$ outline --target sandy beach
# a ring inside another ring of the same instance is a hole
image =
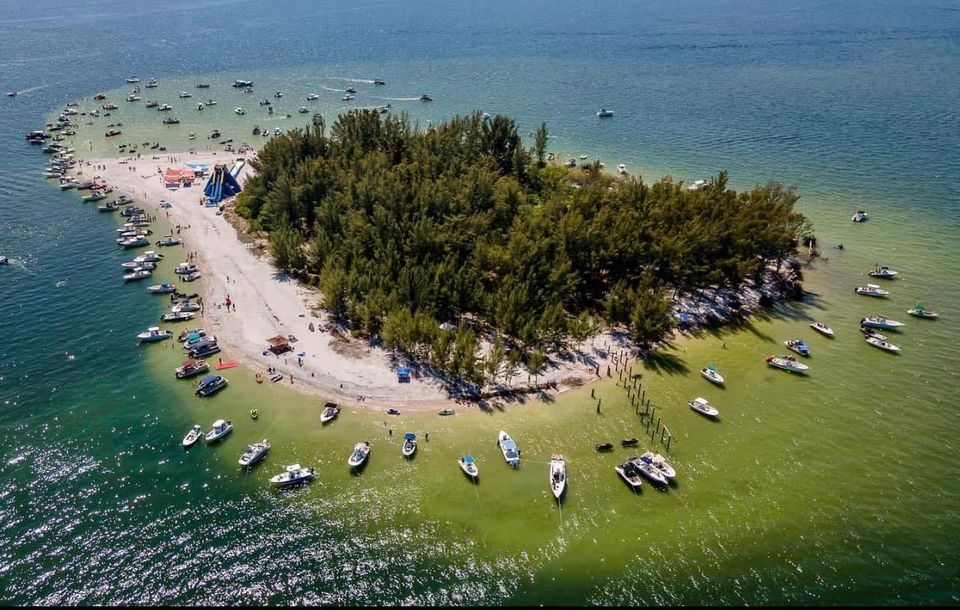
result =
[[[199,203],[206,179],[196,181],[192,187],[167,189],[159,172],[188,162],[209,164],[224,163],[230,166],[243,155],[223,153],[168,153],[156,158],[101,158],[88,160],[98,170],[83,164],[84,175],[99,175],[115,190],[153,208],[159,217],[166,216],[172,226],[180,225],[183,247],[158,249],[175,264],[186,261],[190,251],[204,276],[192,284],[177,284],[180,292],[200,292],[204,301],[203,322],[205,330],[216,337],[223,350],[222,359],[233,359],[262,374],[271,366],[285,376],[280,382],[298,391],[377,408],[393,406],[424,410],[455,404],[439,381],[424,375],[399,383],[388,352],[347,336],[334,337],[324,329],[328,322],[324,313],[316,309],[321,294],[278,271],[267,256],[256,254],[253,244],[242,241],[223,215]],[[537,379],[540,385],[557,384],[557,391],[599,378],[596,371],[605,376],[610,361],[605,346],[617,347],[618,341],[610,335],[600,335],[579,347],[572,359],[556,363]],[[266,349],[268,337],[294,335],[293,351],[277,357]],[[502,374],[497,381],[513,387],[527,384],[527,372],[522,369],[506,384]],[[251,170],[247,163],[238,176],[241,185]],[[177,283],[175,278],[162,275],[158,279]],[[171,204],[171,208],[160,208],[163,199]],[[235,307],[225,308],[228,296]]]

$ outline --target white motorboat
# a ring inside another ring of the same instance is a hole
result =
[[[155,263],[161,261],[164,256],[153,251],[147,251],[142,254],[137,256],[134,260],[148,262],[153,262]]]
[[[785,340],[784,343],[787,348],[803,356],[808,357],[810,356],[810,351],[809,347],[805,342],[800,339],[796,339],[794,340]]]
[[[714,407],[705,399],[701,397],[695,398],[695,399],[688,401],[688,405],[697,412],[709,417],[715,417],[719,416],[719,411]]]
[[[514,468],[518,468],[520,461],[520,452],[515,442],[505,431],[501,430],[498,435],[498,439],[497,443],[501,450],[505,460],[508,464]]]
[[[815,322],[810,324],[810,327],[825,336],[830,338],[834,338],[835,334],[832,328],[820,322]]]
[[[320,416],[321,423],[328,423],[338,416],[341,409],[340,405],[328,401],[324,406],[324,408]]]
[[[604,118],[610,117],[614,116],[614,112],[606,109],[605,108],[601,108],[596,114],[597,117]]]
[[[185,449],[193,445],[204,435],[202,431],[201,426],[195,424],[182,440],[182,444]]]
[[[129,76],[131,77],[126,78],[126,83],[139,83],[141,79],[139,77],[133,76]]]
[[[173,334],[168,330],[162,330],[158,327],[151,327],[146,331],[138,334],[137,339],[141,342],[155,342],[165,340],[170,338]]]
[[[886,279],[891,279],[897,276],[898,272],[893,270],[886,266],[881,266],[877,265],[873,270],[868,273],[868,275],[875,278]]]
[[[184,262],[177,265],[174,270],[174,273],[179,274],[187,274],[200,270],[194,263]]]
[[[179,94],[179,98],[183,99],[192,97],[192,94],[186,91],[181,91]]]
[[[238,115],[243,115],[246,113],[245,112],[241,107],[237,107],[234,112]]]
[[[626,175],[628,173],[626,165],[622,163],[619,163],[617,167],[618,173],[622,175]]]
[[[196,312],[201,310],[201,305],[197,303],[193,303],[187,300],[171,307],[171,312]]]
[[[196,271],[183,276],[183,281],[188,282],[192,282],[196,280],[201,278],[201,271]]]
[[[298,464],[287,465],[284,473],[271,477],[270,482],[273,486],[281,487],[296,484],[310,480],[314,477],[315,468],[304,468]]]
[[[897,330],[905,325],[903,323],[898,321],[889,319],[881,315],[876,315],[868,317],[862,318],[860,322],[861,326],[876,328],[887,330]]]
[[[156,108],[159,111],[168,111],[172,110],[172,106],[168,104],[162,104]]]
[[[119,245],[124,248],[130,248],[141,247],[146,246],[150,244],[149,239],[142,235],[137,237],[122,238],[117,241]]]
[[[306,96],[307,101],[313,101],[319,99],[319,95],[314,93],[311,93]]]
[[[140,97],[134,94],[131,94],[127,96],[126,101],[129,102],[133,102],[140,101]]]
[[[176,291],[176,286],[172,284],[168,283],[161,283],[163,284],[152,285],[147,288],[147,292],[154,294],[160,294],[171,293]]]
[[[158,243],[159,246],[172,246],[179,245],[183,242],[180,238],[170,235],[163,237]]]
[[[371,449],[370,443],[367,441],[356,443],[348,461],[348,465],[354,468],[358,467],[365,463],[370,453]]]
[[[776,368],[780,368],[789,372],[804,373],[809,370],[809,366],[798,361],[793,356],[787,355],[774,356],[772,355],[765,359],[768,364]]]
[[[649,464],[660,471],[667,480],[676,478],[676,471],[662,455],[658,453],[656,454],[652,452],[646,452],[637,459],[643,462]]]
[[[240,457],[238,461],[240,466],[244,468],[248,468],[253,466],[265,457],[271,447],[270,443],[266,438],[261,441],[256,443],[250,444]]]
[[[409,458],[413,456],[417,449],[416,435],[413,433],[406,433],[404,436],[404,442],[402,446],[402,454],[404,457]]]
[[[640,458],[635,458],[630,460],[641,474],[653,483],[660,486],[665,486],[669,484],[667,477],[656,467],[651,463]]]
[[[181,366],[175,369],[175,377],[179,379],[183,379],[207,372],[209,367],[205,360],[200,360],[188,359],[183,362]]]
[[[195,312],[172,311],[162,314],[161,321],[168,322],[180,322],[190,320],[195,316]]]
[[[721,386],[724,385],[725,381],[724,377],[719,373],[715,365],[711,364],[700,370],[702,376],[709,381]]]
[[[477,465],[472,455],[468,454],[460,457],[458,463],[462,471],[468,476],[475,479],[479,473]]]
[[[209,443],[217,441],[221,439],[231,432],[233,428],[231,421],[229,420],[218,419],[214,422],[211,430],[205,434],[205,439],[207,443]]]
[[[866,342],[871,345],[880,349],[893,353],[900,353],[900,347],[886,341],[885,338],[877,334],[870,334],[865,337]]]
[[[615,470],[631,488],[635,490],[642,487],[642,477],[638,468],[635,463],[631,461],[629,461],[614,467]]]
[[[927,310],[922,303],[917,303],[914,308],[907,310],[907,313],[912,316],[928,319],[936,319],[938,316],[938,312],[931,310]]]
[[[227,386],[228,384],[228,380],[220,375],[209,375],[202,378],[198,385],[194,393],[202,397],[209,396]]]
[[[551,460],[549,466],[549,481],[552,492],[555,498],[559,501],[566,488],[567,481],[565,459],[561,454],[556,453],[551,456]]]
[[[869,283],[865,286],[860,286],[855,289],[856,293],[864,296],[879,297],[885,297],[889,296],[890,292],[882,288],[878,285]]]
[[[152,276],[152,271],[142,268],[138,267],[128,273],[126,273],[122,276],[124,282],[136,281]]]

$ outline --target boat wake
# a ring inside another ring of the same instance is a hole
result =
[[[318,78],[333,80],[338,80],[348,82],[361,83],[370,84],[374,84],[374,79],[361,79],[344,77],[330,76],[322,76]]]
[[[345,89],[340,89],[328,87],[323,85],[319,85],[319,87],[325,90],[334,92],[338,92],[342,93],[345,92]]]
[[[47,88],[61,84],[61,83],[65,81],[57,82],[38,86],[22,90],[15,92],[19,95]]]
[[[375,99],[394,101],[416,101],[420,100],[420,96],[406,97],[390,97],[370,96],[366,96]]]

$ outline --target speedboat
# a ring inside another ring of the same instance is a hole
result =
[[[788,340],[784,341],[785,346],[789,349],[801,355],[806,357],[810,356],[809,346],[804,342],[800,338],[795,340]]]
[[[631,488],[635,490],[642,487],[642,478],[639,469],[635,463],[631,461],[629,461],[614,467],[615,470]]]
[[[605,108],[601,108],[601,110],[596,113],[596,116],[602,118],[610,117],[614,116],[614,112],[606,109]]]
[[[161,321],[168,322],[180,322],[192,319],[196,314],[192,312],[178,311],[173,311],[162,314]]]
[[[327,402],[320,416],[321,423],[327,423],[336,418],[339,413],[341,408],[337,403]]]
[[[479,473],[476,463],[472,455],[468,454],[460,457],[458,463],[462,471],[468,476],[475,479]]]
[[[416,435],[413,433],[406,433],[404,436],[404,442],[402,446],[402,454],[404,457],[409,458],[413,456],[417,449]]]
[[[371,449],[370,443],[367,440],[356,444],[348,460],[348,465],[354,468],[358,467],[365,463],[370,453]]]
[[[179,124],[180,122],[178,118],[168,116],[168,117],[163,118],[162,123],[168,125],[175,124]]]
[[[196,312],[201,310],[201,305],[197,303],[193,303],[188,300],[186,300],[174,306],[171,309],[172,312]]]
[[[149,240],[144,236],[138,236],[136,237],[126,238],[118,241],[119,245],[124,248],[129,248],[140,247],[145,246],[150,244]]]
[[[158,243],[159,246],[174,246],[179,245],[183,242],[180,238],[172,236],[164,236]]]
[[[714,407],[705,399],[701,397],[694,398],[696,399],[688,401],[688,405],[697,412],[709,417],[715,417],[719,416],[719,411]]]
[[[310,480],[314,477],[315,468],[304,468],[298,464],[287,465],[285,472],[271,477],[270,482],[273,486],[281,487],[296,484]]]
[[[313,101],[319,99],[319,95],[314,93],[311,93],[306,96],[307,101]]]
[[[135,94],[131,94],[127,96],[126,101],[131,102],[139,101],[141,98]]]
[[[162,330],[158,327],[151,327],[146,331],[138,334],[137,339],[141,342],[155,342],[169,339],[172,335],[171,331],[167,330]]]
[[[156,109],[159,111],[168,111],[172,110],[172,106],[168,104],[162,104]]]
[[[149,88],[153,88],[157,87],[158,83],[156,79],[154,78],[150,78],[144,87]]]
[[[786,355],[775,356],[771,355],[766,358],[767,363],[776,368],[780,368],[789,372],[804,373],[809,369],[809,366],[799,362],[792,356]]]
[[[374,79],[373,82],[374,85],[385,85],[385,81],[378,79]]]
[[[182,441],[183,448],[188,448],[195,444],[203,435],[203,433],[200,425],[195,424],[185,436]]]
[[[903,323],[895,320],[891,320],[881,315],[873,316],[862,318],[860,322],[861,326],[865,326],[873,328],[877,328],[887,330],[896,330],[904,326]]]
[[[907,314],[917,317],[929,319],[936,319],[938,316],[938,312],[931,310],[927,310],[922,303],[917,303],[914,308],[907,310]]]
[[[515,442],[505,431],[501,430],[498,435],[498,444],[503,454],[505,461],[514,468],[518,468],[520,461],[520,453]]]
[[[638,457],[639,461],[649,464],[661,472],[666,479],[672,479],[676,477],[676,471],[666,460],[661,454],[656,454],[652,452],[647,452]]]
[[[718,372],[716,366],[711,364],[700,370],[702,376],[708,380],[718,385],[724,385],[725,381],[724,377]]]
[[[183,276],[183,281],[188,282],[192,282],[198,279],[202,276],[200,271],[196,271]]]
[[[810,324],[810,327],[822,334],[830,338],[834,338],[835,334],[832,328],[820,322],[815,322]]]
[[[429,102],[433,101],[433,99],[430,95],[426,94],[421,94],[419,97],[419,101],[424,102]]]
[[[893,353],[898,353],[901,351],[899,347],[886,341],[885,339],[875,334],[871,334],[864,337],[867,343],[883,350]]]
[[[668,480],[661,470],[650,463],[639,458],[634,458],[630,460],[636,467],[639,472],[653,483],[660,486],[665,486],[669,484]]]
[[[626,175],[628,173],[626,165],[622,163],[619,163],[617,167],[618,173],[622,175]]]
[[[898,275],[897,271],[893,270],[886,266],[876,266],[873,270],[868,273],[868,275],[875,278],[886,279],[891,279]]]
[[[132,271],[123,275],[123,281],[126,282],[135,281],[143,279],[152,275],[152,271],[142,268],[137,268]]]
[[[90,194],[82,197],[82,201],[87,202],[92,202],[99,201],[107,197],[106,193],[99,191],[94,191]]]
[[[159,106],[159,102],[155,101],[147,101],[145,104],[145,108],[155,108]]]
[[[347,93],[342,97],[342,101],[350,101],[354,99],[355,99],[355,95]]]
[[[139,83],[141,79],[139,77],[133,76],[129,76],[131,77],[126,78],[126,83]]]
[[[217,375],[209,375],[202,378],[195,391],[196,394],[202,397],[209,396],[227,386],[228,382],[227,378]]]
[[[561,454],[556,453],[551,456],[549,468],[549,481],[552,493],[558,501],[565,491],[567,481],[565,459]]]
[[[351,86],[349,87],[347,87],[344,91],[347,93],[352,94],[356,94],[357,92],[356,88],[355,88]]]
[[[218,419],[214,422],[211,430],[205,434],[205,439],[207,443],[209,443],[217,441],[221,439],[231,432],[233,428],[231,421],[229,420]]]
[[[245,112],[242,107],[237,107],[234,112],[238,115],[243,115],[246,113]]]
[[[177,265],[174,270],[174,274],[188,274],[199,270],[195,263],[184,262]]]
[[[238,461],[240,466],[244,468],[251,467],[264,458],[271,447],[270,443],[266,438],[261,441],[256,443],[250,444],[240,457]]]
[[[868,283],[866,286],[860,286],[855,289],[856,293],[864,296],[881,297],[887,297],[891,293],[877,285]]]
[[[183,99],[192,97],[191,93],[185,91],[181,91],[179,94],[179,98]]]
[[[868,214],[862,210],[858,210],[851,219],[854,222],[860,223],[868,220]]]
[[[276,91],[274,95],[272,96],[277,99],[278,99],[282,98],[282,94],[280,91]]]
[[[252,81],[240,79],[236,79],[232,86],[232,87],[237,88],[245,88],[252,87],[253,83]]]
[[[175,369],[175,377],[178,379],[182,379],[197,375],[208,371],[209,367],[205,360],[198,360],[188,359],[183,362],[181,366]]]
[[[176,291],[176,286],[172,284],[168,283],[163,283],[161,284],[149,286],[146,290],[150,293],[153,294],[160,294],[171,293]]]

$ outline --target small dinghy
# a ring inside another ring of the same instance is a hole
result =
[[[264,439],[260,442],[250,444],[240,457],[238,461],[240,466],[244,468],[248,468],[253,466],[265,457],[271,446],[267,439]]]
[[[897,346],[886,341],[885,338],[877,334],[871,334],[864,337],[867,343],[882,350],[892,353],[900,353],[901,349]]]
[[[830,338],[834,338],[835,334],[832,328],[820,322],[815,322],[810,324],[810,327],[825,336]]]
[[[205,439],[207,443],[215,442],[223,438],[232,431],[233,427],[231,422],[228,420],[219,419],[214,422],[211,430],[206,434]]]
[[[184,448],[188,448],[195,444],[203,435],[203,433],[200,425],[195,424],[188,432],[183,439],[182,444]]]
[[[624,439],[620,441],[621,447],[632,447],[636,446],[639,442],[637,438],[633,438],[629,439]]]
[[[652,452],[646,452],[639,457],[638,459],[642,462],[649,464],[661,472],[666,479],[670,480],[676,478],[676,471],[661,454],[656,454]]]
[[[907,310],[907,313],[912,316],[928,319],[936,319],[938,316],[938,312],[931,310],[927,310],[922,303],[917,303],[914,308]]]
[[[690,408],[708,417],[714,418],[719,416],[719,411],[715,408],[705,399],[701,397],[698,397],[687,402]]]
[[[287,465],[285,472],[271,477],[270,481],[271,485],[278,487],[288,486],[308,481],[314,477],[315,468],[304,468],[298,464]]]
[[[402,455],[406,458],[411,458],[417,450],[417,446],[416,435],[413,433],[406,433],[404,436],[404,442],[402,446]]]
[[[784,341],[785,346],[789,349],[803,356],[808,357],[810,356],[810,352],[809,347],[805,342],[800,339],[793,340],[788,340]]]
[[[700,370],[702,376],[709,381],[721,386],[724,385],[725,381],[724,377],[719,373],[715,365],[711,364]]]
[[[458,461],[458,463],[462,471],[468,476],[474,479],[479,475],[478,468],[472,455],[468,454],[461,457]]]
[[[321,423],[327,423],[331,421],[336,418],[339,413],[341,408],[337,403],[327,402],[324,406],[324,408],[320,416]]]
[[[632,462],[632,461],[628,461],[623,464],[614,467],[615,470],[624,481],[634,490],[636,490],[642,487],[642,477],[638,467]]]
[[[559,501],[565,491],[567,481],[565,460],[563,456],[557,453],[552,455],[549,467],[549,479],[551,490],[555,498]]]
[[[498,434],[498,438],[497,443],[500,448],[506,462],[514,468],[518,468],[520,461],[520,452],[515,442],[505,431],[501,430]]]
[[[869,217],[867,213],[863,210],[859,210],[852,216],[851,220],[854,222],[861,223],[867,221]]]
[[[348,460],[348,465],[353,468],[357,468],[365,463],[371,450],[370,442],[364,441],[356,444]]]
[[[595,448],[597,452],[608,452],[613,450],[614,446],[613,444],[608,442],[609,443],[597,444]]]

